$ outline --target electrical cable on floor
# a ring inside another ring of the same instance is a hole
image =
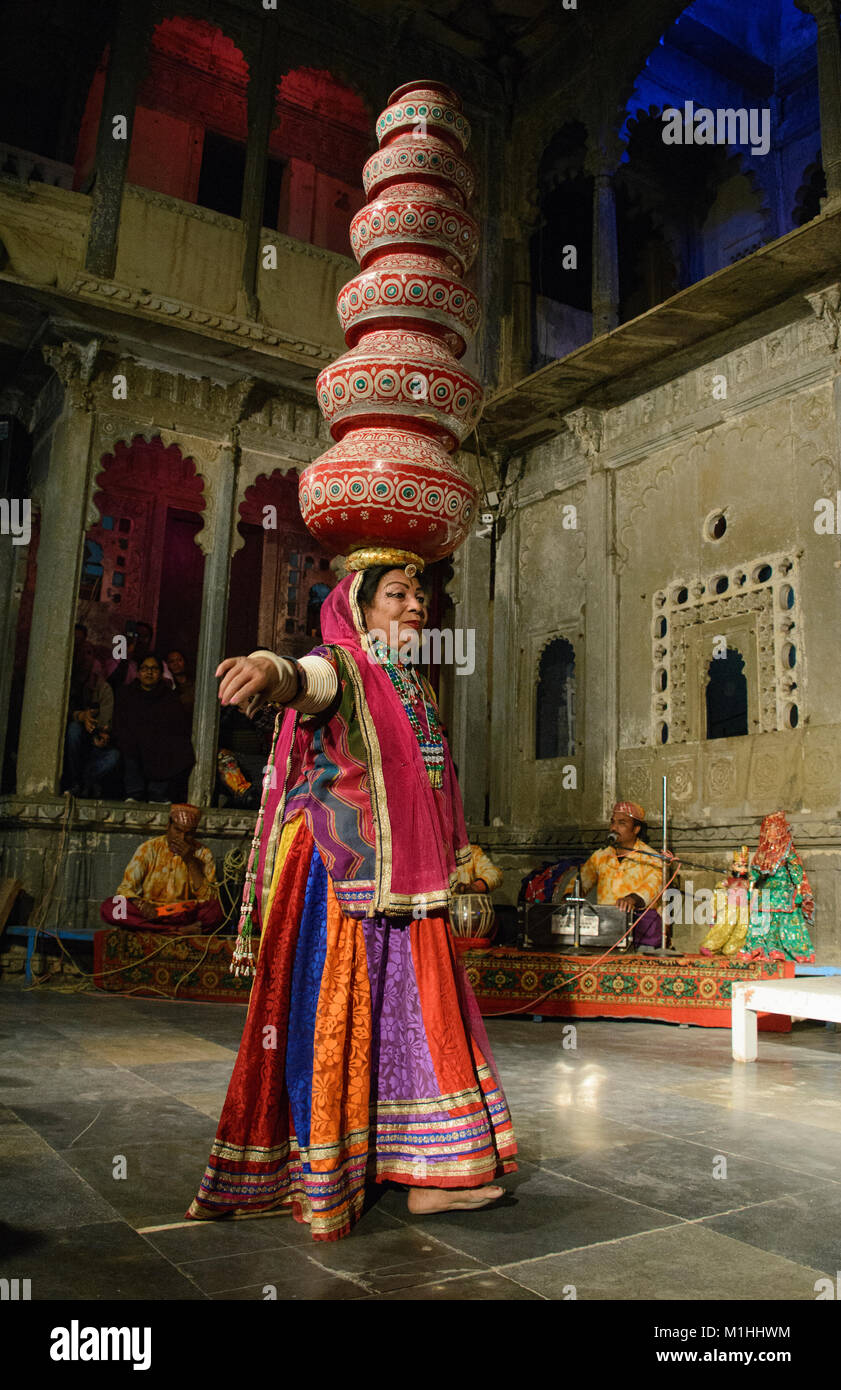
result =
[[[85,972],[78,966],[60,938],[42,925],[52,899],[60,868],[66,852],[66,842],[75,798],[65,793],[67,800],[62,825],[62,834],[50,884],[36,911],[36,932],[33,943],[33,954],[39,935],[43,934],[56,942],[62,954],[72,966],[75,974],[82,977],[71,992],[80,992],[87,987],[88,981],[96,981],[134,969],[152,959],[174,943],[194,939],[196,933],[168,934],[153,951],[125,965],[104,971]],[[205,961],[212,942],[238,914],[240,893],[231,896],[231,905],[224,919],[212,933],[207,934],[205,949],[198,961],[176,981],[173,992],[160,990],[150,985],[137,986],[133,989],[118,991],[123,995],[132,995],[141,990],[158,994],[165,998],[175,997],[180,986]],[[223,856],[223,875],[219,883],[220,888],[233,884],[241,885],[241,870],[245,867],[247,852],[244,848],[234,847]],[[29,990],[39,987],[55,977],[48,971],[35,979]]]

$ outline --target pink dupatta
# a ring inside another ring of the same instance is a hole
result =
[[[355,718],[360,723],[364,743],[375,840],[376,868],[372,887],[352,910],[358,916],[386,915],[429,916],[446,908],[458,867],[470,858],[460,791],[445,740],[443,787],[437,791],[430,785],[417,740],[398,696],[384,670],[368,652],[364,621],[357,599],[362,573],[342,579],[320,609],[323,642],[333,648],[340,680],[351,683]],[[311,734],[295,710],[286,710],[275,745],[273,785],[264,792],[261,839],[256,879],[257,903],[263,917],[283,821],[287,792],[300,774]],[[330,720],[322,731],[326,747],[342,736],[338,720]]]

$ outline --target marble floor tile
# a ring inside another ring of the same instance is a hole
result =
[[[48,1102],[60,1102],[71,1099],[79,1102],[118,1099],[128,1096],[159,1096],[162,1091],[148,1080],[126,1069],[113,1066],[88,1066],[63,1069],[45,1065],[32,1065],[24,1061],[12,1064],[6,1063],[0,1070],[0,1101],[12,1107],[16,1104],[40,1104]]]
[[[841,1135],[833,1130],[792,1122],[781,1125],[776,1119],[754,1113],[736,1111],[728,1112],[710,1128],[693,1134],[692,1141],[714,1148],[718,1152],[758,1159],[794,1169],[801,1173],[841,1182]]]
[[[576,1250],[526,1263],[506,1263],[498,1268],[505,1276],[549,1299],[660,1301],[815,1300],[814,1283],[820,1272],[781,1257],[761,1251],[701,1226],[681,1224],[677,1227]]]
[[[822,1271],[834,1279],[841,1268],[841,1185],[833,1184],[832,1188],[822,1185],[813,1191],[807,1191],[704,1220],[705,1227],[761,1249]]]
[[[492,1206],[472,1212],[455,1211],[410,1218],[414,1228],[435,1237],[454,1249],[489,1264],[498,1264],[498,1251],[509,1250],[511,1259],[523,1259],[676,1223],[678,1218],[656,1208],[590,1188],[525,1163],[518,1173],[500,1180],[510,1195]],[[381,1204],[389,1213],[405,1216],[405,1198],[388,1192]]]
[[[204,1138],[185,1137],[177,1140],[160,1140],[156,1143],[125,1143],[116,1152],[112,1144],[104,1147],[72,1148],[64,1151],[63,1158],[114,1210],[134,1227],[154,1225],[183,1219],[186,1210],[196,1193],[207,1163],[209,1144]],[[115,1161],[120,1158],[125,1159],[125,1168]],[[125,1177],[114,1175],[124,1171]]]
[[[215,1126],[206,1115],[164,1093],[153,1098],[141,1097],[116,1100],[52,1102],[48,1105],[21,1105],[16,1109],[21,1119],[59,1152],[107,1146],[114,1152],[123,1152],[126,1145],[157,1144],[162,1138],[173,1140],[181,1136],[201,1139],[209,1149],[215,1134]]]
[[[756,1067],[733,1063],[728,1030],[681,1028],[638,1021],[576,1020],[572,1036],[563,1020],[488,1019],[488,1031],[521,1144],[521,1171],[502,1180],[511,1195],[482,1211],[410,1217],[404,1189],[391,1185],[372,1187],[365,1214],[348,1240],[313,1243],[309,1228],[285,1214],[233,1222],[183,1223],[203,1173],[241,1037],[246,1007],[26,989],[0,981],[0,1153],[9,1176],[0,1188],[5,1224],[0,1233],[9,1274],[39,1279],[33,1297],[320,1301],[562,1301],[569,1283],[579,1283],[578,1298],[813,1299],[815,1280],[835,1269],[835,1232],[841,1228],[841,1126],[837,1101],[841,1035],[799,1024],[790,1034],[762,1034]],[[727,1178],[713,1178],[715,1156],[726,1158]],[[126,1178],[114,1177],[119,1154],[127,1160]]]
[[[196,1089],[202,1090],[223,1088],[226,1092],[235,1061],[235,1054],[228,1052],[224,1058],[212,1058],[200,1061],[181,1061],[128,1064],[131,1071],[138,1079],[154,1085],[158,1089],[174,1095]]]
[[[146,1035],[141,1031],[136,1031],[113,1038],[85,1038],[81,1045],[86,1052],[94,1054],[100,1063],[107,1061],[133,1068],[158,1063],[170,1066],[188,1063],[202,1063],[209,1061],[231,1064],[233,1060],[230,1049],[174,1029]]]
[[[489,1270],[478,1274],[449,1278],[443,1281],[406,1287],[390,1292],[378,1292],[370,1297],[382,1301],[539,1301],[542,1295],[501,1274]]]
[[[3,1165],[2,1192],[3,1220],[11,1226],[37,1230],[83,1226],[94,1222],[113,1220],[115,1213],[113,1205],[57,1154],[47,1151],[5,1159]]]
[[[205,1293],[217,1295],[246,1288],[254,1289],[256,1296],[266,1299],[273,1289],[276,1300],[359,1299],[371,1292],[364,1282],[353,1277],[336,1273],[312,1260],[300,1250],[287,1246],[277,1246],[243,1253],[220,1256],[182,1265],[180,1269]]]
[[[602,1191],[666,1211],[677,1217],[691,1220],[771,1198],[810,1190],[817,1180],[805,1174],[752,1159],[723,1155],[705,1145],[688,1140],[659,1137],[605,1151],[597,1151],[579,1158],[558,1161],[548,1156],[542,1162],[542,1168],[579,1181]]]
[[[0,1272],[7,1277],[30,1278],[32,1300],[202,1300],[206,1297],[197,1286],[122,1221],[112,1220],[45,1233],[37,1243],[13,1256],[0,1257]]]

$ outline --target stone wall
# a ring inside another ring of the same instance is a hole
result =
[[[659,825],[663,774],[668,777],[672,839],[687,858],[724,867],[741,839],[755,846],[761,817],[780,808],[788,812],[818,900],[816,939],[822,960],[841,959],[841,933],[835,908],[841,887],[841,718],[837,697],[841,676],[841,540],[816,528],[820,514],[834,517],[841,479],[841,379],[832,292],[791,301],[783,323],[733,347],[693,370],[605,411],[583,409],[566,418],[555,438],[517,461],[522,473],[503,499],[504,531],[498,546],[496,608],[509,607],[511,622],[494,624],[494,660],[503,648],[512,678],[493,682],[495,742],[490,755],[506,772],[491,777],[489,825],[472,828],[508,871],[504,898],[513,902],[521,876],[539,863],[586,850],[616,794],[640,800]],[[536,686],[541,649],[557,635],[574,646],[578,736],[574,758],[535,759]],[[722,646],[736,648],[744,659],[748,690],[748,735],[707,740],[705,690],[711,663]],[[681,944],[697,943],[706,927],[691,923],[677,934]],[[715,876],[686,872],[698,886],[711,886]],[[719,540],[709,528],[720,513],[727,524]],[[468,771],[468,806],[478,804]],[[504,729],[510,730],[510,754],[502,745]]]

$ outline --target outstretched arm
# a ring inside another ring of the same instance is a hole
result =
[[[305,714],[317,714],[328,708],[338,692],[338,676],[331,662],[322,657],[310,655],[295,661],[261,649],[248,657],[230,658],[221,663],[215,675],[221,678],[219,697],[223,705],[234,704],[252,714],[261,704],[268,702],[290,706]]]

